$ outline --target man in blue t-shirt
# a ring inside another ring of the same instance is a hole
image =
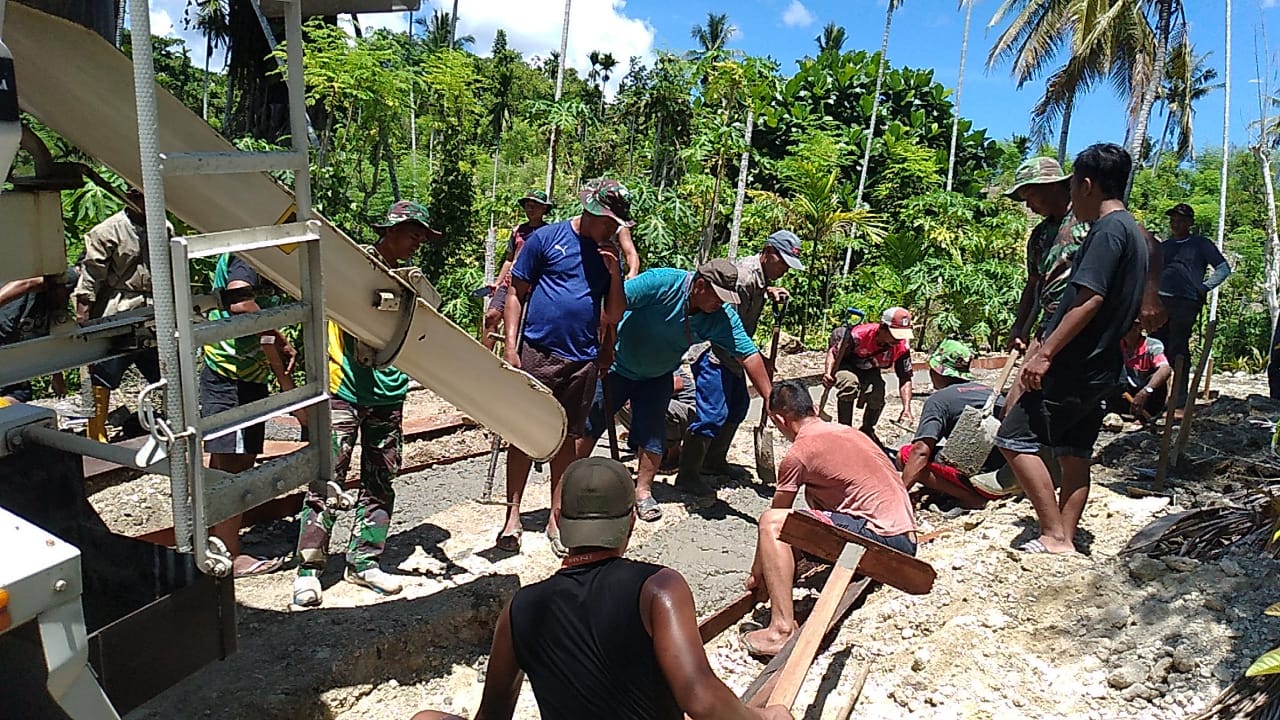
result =
[[[508,363],[527,372],[548,387],[565,410],[568,425],[565,442],[551,461],[551,506],[546,532],[552,548],[560,556],[565,552],[558,535],[558,486],[564,470],[575,457],[575,440],[582,437],[596,388],[603,327],[611,328],[621,319],[626,305],[617,250],[611,239],[620,227],[632,227],[629,192],[625,186],[611,179],[590,180],[580,194],[584,212],[566,221],[538,228],[526,239],[511,271],[511,289],[504,308],[505,356]],[[508,450],[506,476],[508,515],[495,543],[500,550],[519,552],[521,532],[520,506],[532,459],[513,445]]]
[[[627,310],[618,327],[615,360],[606,376],[613,413],[629,400],[631,404],[630,446],[638,451],[639,465],[636,494],[638,515],[644,521],[656,521],[662,514],[650,490],[659,466],[665,447],[664,417],[673,389],[671,377],[686,351],[695,343],[709,341],[738,360],[761,397],[768,398],[772,385],[758,349],[745,331],[736,311],[724,304],[738,304],[736,265],[725,259],[715,259],[701,265],[695,272],[663,268],[646,271],[625,283]],[[613,418],[606,418],[603,383],[599,384],[587,425],[587,439],[578,451],[580,457],[587,455]],[[677,484],[691,493],[705,496],[714,492],[697,477]]]
[[[1178,356],[1186,357],[1187,367],[1191,367],[1189,344],[1191,335],[1207,294],[1227,279],[1231,272],[1231,267],[1214,243],[1202,235],[1190,233],[1195,219],[1194,209],[1186,203],[1179,203],[1167,212],[1171,236],[1160,244],[1163,258],[1159,294],[1167,313],[1167,323],[1152,335],[1164,343],[1166,355],[1175,364]],[[1175,414],[1180,418],[1181,408],[1185,402],[1190,372],[1186,372],[1175,378],[1174,401],[1178,409]],[[1206,280],[1205,274],[1210,267],[1214,271]]]

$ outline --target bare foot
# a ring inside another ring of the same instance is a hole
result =
[[[740,635],[742,643],[752,655],[771,657],[777,655],[782,649],[793,633],[784,633],[775,630],[770,626]]]

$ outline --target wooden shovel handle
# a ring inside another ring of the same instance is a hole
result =
[[[994,408],[996,400],[1000,394],[1004,391],[1005,386],[1017,362],[1020,353],[1018,349],[1014,349],[1010,351],[996,385],[992,394],[983,408],[982,413],[984,417],[990,415]]]

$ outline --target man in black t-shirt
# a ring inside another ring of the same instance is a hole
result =
[[[935,457],[938,447],[951,435],[966,406],[981,410],[990,398],[993,391],[990,387],[973,381],[970,368],[974,352],[965,344],[955,340],[944,340],[929,357],[930,376],[935,390],[925,402],[914,440],[899,449],[899,460],[902,466],[902,481],[909,492],[917,483],[957,499],[962,507],[973,509],[984,507],[986,501],[996,496],[974,487],[958,469]],[[993,450],[983,467],[984,471],[994,470],[1006,463],[999,451]]]
[[[1180,356],[1186,357],[1187,368],[1192,366],[1189,345],[1191,335],[1207,294],[1227,279],[1231,272],[1231,267],[1214,243],[1205,237],[1191,232],[1195,217],[1193,208],[1185,203],[1179,203],[1167,212],[1170,228],[1170,238],[1161,243],[1164,266],[1161,273],[1159,293],[1168,315],[1167,323],[1152,335],[1164,344],[1166,355],[1172,363]],[[1189,373],[1175,379],[1174,401],[1179,409],[1185,403]],[[1206,279],[1205,273],[1208,268],[1214,269],[1212,275]]]
[[[542,720],[571,720],[608,717],[614,720],[664,720],[726,718],[781,720],[793,718],[787,707],[748,708],[711,670],[699,632],[693,598],[686,580],[674,569],[624,558],[635,522],[635,488],[629,471],[621,463],[602,457],[587,457],[569,464],[562,477],[560,538],[570,548],[560,570],[547,579],[519,589],[497,619],[483,693],[474,720],[510,720],[514,715],[524,676],[528,676]],[[459,716],[425,709],[412,720],[459,720]]]
[[[1099,144],[1088,147],[1076,158],[1070,187],[1076,216],[1093,224],[1074,259],[1071,283],[1045,329],[1045,340],[1024,362],[1020,380],[1026,391],[1006,413],[996,440],[1037,513],[1042,534],[1020,547],[1027,552],[1074,553],[1073,539],[1088,496],[1091,458],[1103,416],[1103,400],[1120,381],[1124,362],[1120,342],[1140,311],[1150,255],[1144,233],[1123,203],[1123,194],[1132,163],[1127,151],[1115,144]],[[1062,469],[1061,499],[1056,495],[1048,468],[1037,453],[1041,445],[1049,447]]]

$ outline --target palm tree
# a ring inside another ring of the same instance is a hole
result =
[[[987,27],[994,27],[1010,17],[1010,24],[998,37],[988,56],[988,70],[1008,61],[1018,87],[1041,76],[1056,62],[1061,50],[1068,58],[1046,81],[1045,92],[1032,111],[1032,137],[1038,142],[1045,141],[1051,128],[1058,122],[1060,130],[1058,147],[1059,161],[1064,160],[1071,115],[1078,97],[1101,82],[1108,82],[1118,94],[1129,102],[1130,129],[1135,131],[1143,94],[1134,90],[1145,88],[1156,53],[1155,35],[1143,11],[1150,2],[1168,3],[1178,0],[1004,0]]]
[[[1186,28],[1185,16],[1181,0],[1154,0],[1156,5],[1155,50],[1149,69],[1146,63],[1138,63],[1137,68],[1138,72],[1135,78],[1142,90],[1139,103],[1135,103],[1137,114],[1131,117],[1130,155],[1134,159],[1125,193],[1127,198],[1143,155],[1142,150],[1156,96],[1165,77],[1165,67],[1171,44],[1184,36]],[[1224,145],[1224,155],[1228,154]]]
[[[1224,94],[1222,158],[1220,173],[1219,217],[1216,244],[1220,251],[1224,245],[1227,205],[1228,166],[1230,155],[1230,108],[1231,84],[1232,16],[1232,0],[1225,0]],[[1276,298],[1277,278],[1274,272],[1269,272],[1265,285],[1273,327],[1276,321],[1278,303]],[[1215,287],[1211,294],[1209,317],[1209,326],[1205,332],[1209,334],[1216,323],[1219,289]],[[1280,243],[1273,231],[1269,238],[1268,265],[1274,269]],[[1271,210],[1268,215],[1270,230],[1274,230],[1274,192],[1268,199]],[[1206,356],[1211,352],[1211,347],[1205,347]],[[1266,171],[1270,174],[1269,166]]]
[[[415,23],[424,30],[423,41],[429,52],[444,49],[464,50],[466,46],[476,43],[473,35],[455,36],[455,23],[451,14],[442,10],[436,10],[429,18],[416,18]]]
[[[557,56],[557,66],[554,103],[558,104],[562,98],[565,61],[572,0],[565,0],[560,49]],[[554,198],[554,176],[556,164],[556,153],[558,142],[558,124],[552,123],[550,133],[545,191],[549,199]]]
[[[872,147],[874,139],[882,88],[887,66],[887,52],[893,15],[902,4],[904,0],[887,0],[886,13],[881,46],[878,59],[878,68],[869,121],[864,144],[864,153],[856,195],[854,211],[862,209]],[[852,258],[852,245],[846,251],[842,274],[848,275]]]
[[[965,19],[955,100],[953,107],[953,119],[949,155],[948,168],[945,189],[948,193],[952,190],[956,157],[956,151],[959,121],[960,117],[960,102],[963,84],[966,61],[972,11],[976,0],[959,0],[959,6],[965,9]]]
[[[1171,51],[1166,69],[1164,82],[1158,94],[1158,100],[1164,105],[1165,123],[1152,163],[1153,167],[1158,166],[1161,155],[1169,139],[1176,139],[1174,145],[1176,157],[1181,160],[1194,159],[1193,128],[1196,103],[1213,91],[1223,87],[1223,83],[1215,82],[1218,76],[1217,70],[1207,65],[1210,53],[1196,54],[1194,47],[1184,39]]]
[[[185,10],[184,24],[189,29],[194,28],[204,35],[206,42],[206,50],[204,66],[202,115],[202,119],[208,120],[210,85],[210,60],[216,48],[225,46],[229,37],[228,9],[226,0],[190,0]]]
[[[691,30],[691,38],[697,42],[699,47],[689,53],[691,58],[697,61],[707,58],[717,58],[723,51],[725,46],[737,31],[735,27],[729,24],[727,13],[714,13],[708,12],[705,25],[694,25]]]
[[[843,52],[843,46],[847,38],[845,29],[834,22],[828,22],[819,36],[814,37],[820,54],[828,53],[839,54]]]

